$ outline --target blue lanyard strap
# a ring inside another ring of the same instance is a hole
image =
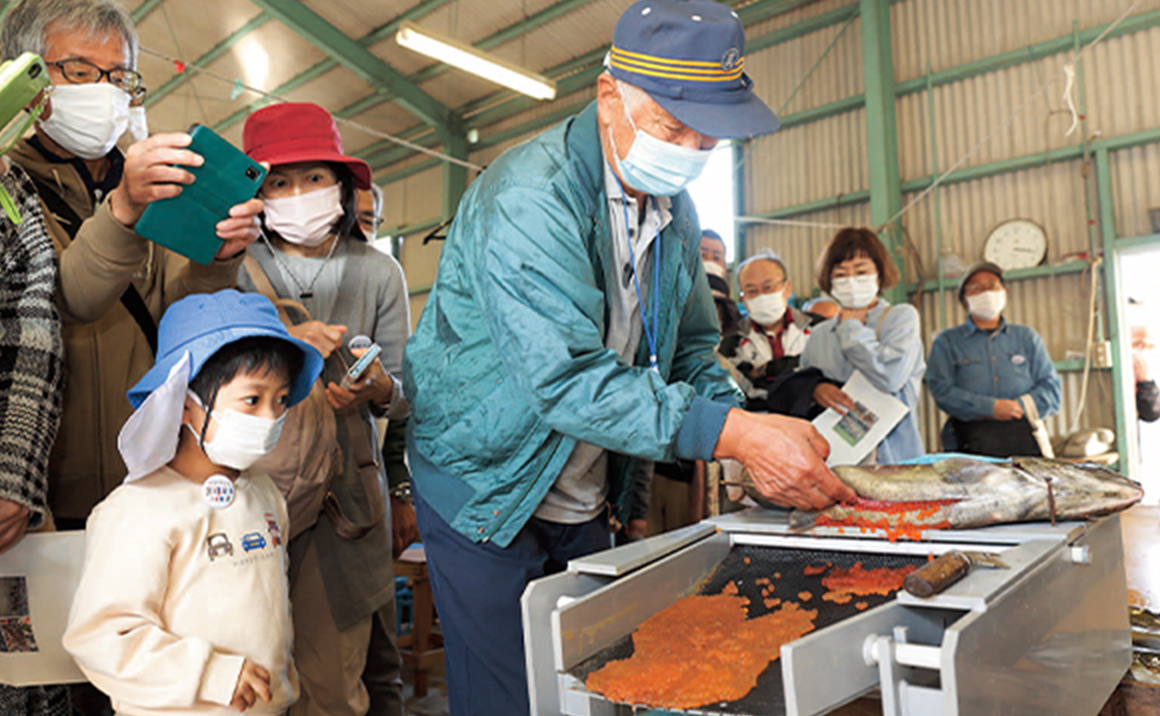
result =
[[[659,295],[661,256],[661,239],[658,220],[658,231],[654,241],[656,248],[654,260],[654,281],[652,287],[652,324],[651,328],[645,313],[644,304],[638,276],[637,268],[627,209],[627,196],[620,180],[613,172],[621,191],[622,210],[624,214],[625,228],[632,267],[632,275],[640,309],[644,331],[650,354],[650,368],[659,374],[659,365],[657,355],[657,342],[659,307]],[[653,197],[654,214],[657,210],[656,201]]]

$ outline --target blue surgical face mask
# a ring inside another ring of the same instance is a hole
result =
[[[612,151],[618,172],[625,183],[637,190],[653,196],[673,196],[679,193],[689,184],[698,177],[712,154],[712,150],[691,149],[663,141],[637,128],[628,109],[627,103],[623,103],[626,117],[635,134],[633,143],[626,157],[621,160],[613,142]],[[610,141],[614,141],[610,130]]]

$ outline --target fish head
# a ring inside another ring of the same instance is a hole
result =
[[[1108,468],[1090,463],[1078,464],[1042,458],[1013,458],[1012,463],[1021,470],[1038,479],[1051,482],[1056,515],[1065,518],[1084,518],[1105,515],[1124,510],[1143,499],[1144,491],[1139,484]]]

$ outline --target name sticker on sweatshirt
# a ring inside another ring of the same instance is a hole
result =
[[[235,488],[233,482],[227,477],[220,475],[213,475],[203,483],[203,496],[206,503],[214,509],[225,509],[231,505],[235,497]]]

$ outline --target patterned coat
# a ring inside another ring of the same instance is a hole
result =
[[[0,499],[20,504],[31,510],[30,528],[40,527],[48,517],[48,460],[61,418],[63,370],[63,347],[60,318],[54,300],[57,282],[56,257],[34,186],[20,166],[10,165],[0,178],[0,183],[16,203],[23,220],[17,226],[0,213]],[[68,687],[39,687],[17,688],[0,685],[0,714],[31,716],[68,716],[71,712]]]

